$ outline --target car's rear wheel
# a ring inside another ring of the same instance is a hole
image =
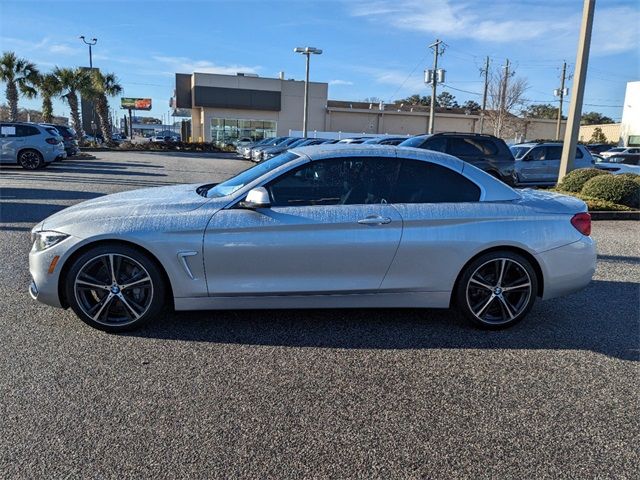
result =
[[[42,156],[38,151],[34,150],[23,150],[18,157],[18,164],[23,168],[27,170],[34,170],[40,168],[44,165],[44,160]]]
[[[99,246],[84,253],[74,260],[66,276],[66,297],[71,307],[81,320],[95,328],[110,332],[118,332],[136,329],[155,317],[161,312],[164,306],[165,290],[163,275],[153,260],[143,253],[132,247],[116,244]]]
[[[533,306],[538,289],[537,276],[530,262],[524,256],[508,251],[498,251],[485,254],[476,259],[467,266],[457,285],[456,297],[458,309],[477,326],[490,329],[497,329],[509,327],[522,320]]]

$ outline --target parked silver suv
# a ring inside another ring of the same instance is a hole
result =
[[[518,186],[537,185],[555,185],[558,179],[563,143],[543,142],[541,143],[527,143],[517,144],[510,147],[516,161],[513,173],[514,184]],[[595,162],[590,152],[582,145],[578,145],[573,169],[593,167]]]
[[[0,122],[0,164],[18,164],[27,170],[34,170],[45,166],[59,158],[67,158],[62,137],[51,133],[47,128],[37,124],[16,122]]]

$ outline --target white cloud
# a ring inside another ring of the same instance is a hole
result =
[[[343,86],[349,86],[354,85],[354,83],[350,81],[338,79],[334,79],[336,80],[331,80],[329,81],[329,85],[333,85],[338,86],[342,85]]]
[[[360,2],[350,5],[350,14],[405,30],[420,32],[449,39],[468,39],[496,43],[525,42],[535,39],[538,43],[551,44],[563,49],[569,38],[576,38],[581,16],[581,8],[575,4],[543,1],[538,3],[510,1],[476,2],[464,2],[448,0],[379,0],[372,3]],[[596,8],[592,46],[594,53],[617,53],[637,49],[640,12],[637,8],[623,6]]]
[[[621,53],[635,49],[636,54],[635,61],[637,61],[637,50],[640,43],[640,9],[629,7],[618,7],[600,10],[596,6],[592,36],[591,51],[594,55],[605,55]]]
[[[233,75],[240,72],[245,73],[258,73],[262,67],[258,66],[249,66],[236,64],[226,65],[219,65],[207,60],[196,60],[185,57],[157,56],[153,56],[153,59],[163,64],[169,69],[167,73],[190,73],[194,72],[224,74]]]
[[[67,44],[53,44],[48,47],[48,49],[51,53],[65,55],[73,55],[78,53],[78,49],[71,46]]]

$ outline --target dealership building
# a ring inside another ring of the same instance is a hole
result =
[[[216,142],[222,144],[232,143],[239,138],[249,137],[254,139],[301,133],[304,107],[304,82],[285,78],[284,72],[277,78],[258,77],[252,74],[223,75],[196,72],[189,74],[176,73],[175,93],[172,102],[175,114],[190,117],[190,121],[184,122],[183,137],[196,141]],[[328,136],[361,134],[374,135],[378,134],[411,135],[426,133],[429,120],[429,107],[405,105],[328,100],[328,83],[309,82],[309,117],[308,126],[309,136]],[[436,108],[435,131],[479,132],[480,122],[479,112],[470,112],[463,109],[448,109]],[[519,119],[519,130],[511,140],[555,138],[556,120],[534,119]],[[485,133],[491,132],[485,127]]]

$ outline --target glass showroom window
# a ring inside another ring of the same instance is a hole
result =
[[[273,121],[249,120],[237,119],[211,118],[211,133],[212,141],[219,145],[227,145],[236,143],[239,139],[246,138],[250,138],[255,141],[268,137],[275,137],[277,129],[277,122]]]

